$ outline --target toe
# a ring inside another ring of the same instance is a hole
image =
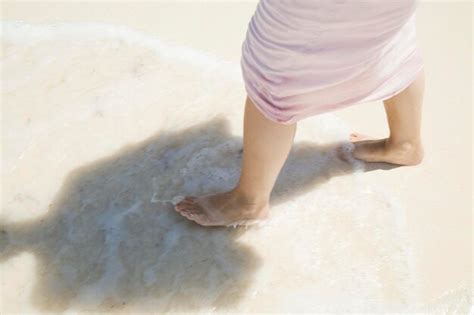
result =
[[[183,200],[176,204],[175,207],[179,208],[180,209],[184,208],[185,207],[190,207],[194,206],[194,202],[193,202],[189,200],[183,199]]]
[[[352,134],[351,132],[350,139],[353,143],[354,142],[365,140],[369,140],[374,139],[374,138],[368,135],[356,132],[353,132]]]
[[[193,213],[188,215],[188,218],[193,221],[200,225],[205,226],[206,226],[208,222],[207,218],[204,214],[200,213]]]
[[[188,200],[183,200],[179,202],[176,205],[176,207],[182,208],[186,206],[193,206],[194,203]]]
[[[204,226],[212,225],[212,221],[208,216],[204,208],[201,203],[202,199],[197,197],[191,196],[186,196],[183,200],[176,204],[175,208],[180,214],[188,219],[193,221],[198,224]]]
[[[177,204],[174,207],[175,210],[179,212],[184,210],[187,205],[181,202]]]
[[[180,212],[181,214],[189,220],[193,221],[198,224],[203,226],[207,223],[206,218],[204,214],[198,211],[186,209],[190,211],[184,211]]]
[[[194,205],[184,205],[179,213],[188,219],[193,221],[200,225],[204,226],[208,223],[207,216],[203,213],[201,209],[197,204],[192,204]]]
[[[182,215],[189,219],[192,219],[193,216],[194,215],[186,211],[184,211],[180,213],[182,214]]]
[[[179,206],[179,211],[182,213],[188,213],[190,212],[192,208],[188,205],[187,204],[183,204],[180,208]]]
[[[350,141],[355,141],[360,139],[361,135],[358,133],[354,132],[350,134]]]
[[[188,218],[189,218],[189,217],[192,213],[192,211],[187,207],[185,206],[179,209],[181,210],[177,211],[182,215]]]
[[[182,203],[189,206],[193,206],[194,204],[194,202],[192,201],[187,200],[183,200]]]

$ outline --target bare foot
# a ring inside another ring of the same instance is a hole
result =
[[[383,162],[400,165],[419,165],[423,159],[423,149],[421,144],[404,143],[400,144],[391,144],[389,138],[381,139],[375,139],[366,135],[358,133],[352,133],[350,136],[350,140],[354,145],[353,156],[358,159],[368,162]]]
[[[188,196],[175,206],[175,210],[187,218],[203,226],[229,226],[256,222],[268,218],[269,208],[269,202],[261,203],[255,203],[247,200],[233,190],[225,192],[205,195],[197,197],[192,196]]]

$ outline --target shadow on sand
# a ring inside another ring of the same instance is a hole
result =
[[[80,295],[80,310],[99,311],[119,311],[134,305],[134,309],[143,302],[153,306],[155,312],[197,311],[204,307],[213,307],[217,310],[224,310],[239,302],[244,297],[256,270],[262,266],[258,253],[238,242],[239,235],[246,232],[244,228],[202,227],[186,219],[175,212],[171,203],[151,202],[152,195],[161,200],[168,200],[179,194],[191,194],[210,193],[208,184],[213,181],[214,187],[229,188],[237,183],[240,168],[242,139],[231,135],[226,120],[219,118],[176,133],[160,133],[139,143],[128,146],[112,155],[76,169],[70,173],[52,202],[46,215],[39,219],[18,223],[1,223],[1,262],[22,252],[32,253],[36,259],[36,277],[31,301],[40,311],[61,312],[71,307],[71,302]],[[309,143],[295,143],[272,193],[272,205],[281,203],[317,188],[332,177],[348,174],[354,171],[352,165],[337,158],[333,150],[341,144],[320,145]],[[233,175],[226,178],[218,174],[227,170]],[[204,164],[193,158],[199,153]],[[200,173],[192,173],[197,168]]]

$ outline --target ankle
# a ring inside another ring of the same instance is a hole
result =
[[[267,196],[263,194],[251,193],[247,191],[238,185],[233,189],[233,192],[237,198],[243,202],[244,203],[249,205],[262,206],[267,205],[269,202],[269,196]]]
[[[420,150],[422,149],[422,144],[420,139],[408,140],[396,140],[390,137],[386,139],[385,146],[387,150],[394,150],[406,152],[410,152]]]
[[[403,141],[395,142],[389,138],[385,141],[385,148],[386,152],[391,152],[399,156],[400,160],[400,164],[405,165],[418,165],[423,161],[424,157],[424,150],[422,144],[420,140],[410,141]]]

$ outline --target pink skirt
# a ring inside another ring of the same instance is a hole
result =
[[[422,55],[416,38],[415,15],[417,0],[411,0],[260,0],[248,26],[246,37],[242,45],[242,55],[240,63],[247,94],[263,115],[272,121],[285,124],[291,124],[310,116],[361,103],[387,99],[399,93],[413,82],[423,67]]]

